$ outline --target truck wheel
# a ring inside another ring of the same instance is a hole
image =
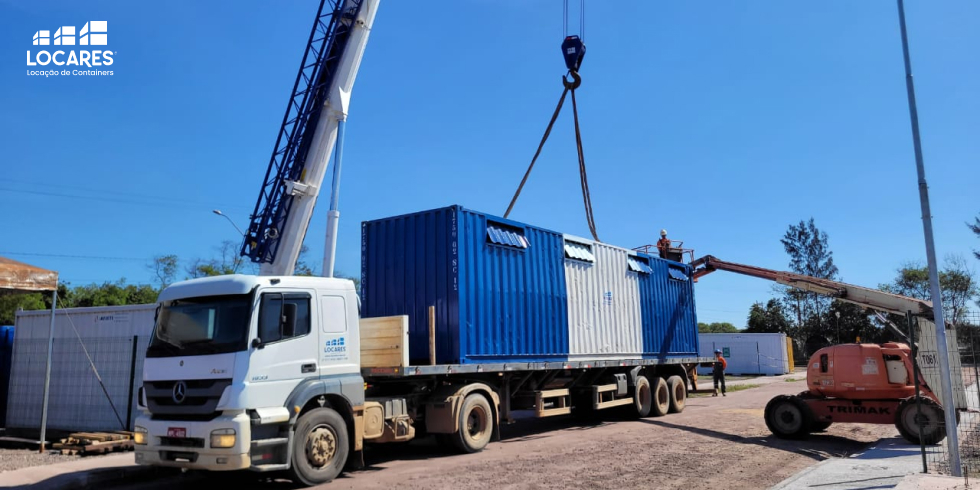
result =
[[[644,376],[641,375],[636,378],[633,398],[636,415],[641,418],[649,417],[653,403],[653,396],[649,380]]]
[[[686,403],[686,388],[684,380],[681,376],[675,375],[669,377],[666,381],[670,392],[669,413],[678,413],[684,410]]]
[[[329,408],[318,408],[308,412],[300,417],[296,426],[293,438],[292,459],[289,472],[292,480],[307,486],[312,486],[329,482],[339,475],[347,460],[349,449],[346,423],[339,413]]]
[[[652,410],[652,414],[657,417],[666,415],[669,411],[670,399],[670,391],[667,382],[661,377],[658,376],[653,378],[652,387],[653,399]]]
[[[803,400],[796,396],[781,395],[770,400],[765,409],[765,418],[766,424],[770,431],[778,437],[786,439],[797,439],[806,436],[810,431],[813,421],[813,417],[811,409]]]
[[[921,408],[917,408],[915,396],[901,401],[896,412],[896,427],[904,439],[913,444],[920,444],[920,436],[923,444],[936,444],[946,438],[946,432],[943,408],[930,398],[921,398]],[[922,424],[921,430],[918,423]]]
[[[452,440],[457,449],[463,453],[473,453],[481,451],[489,443],[493,430],[493,414],[490,404],[482,394],[476,393],[470,393],[465,399],[459,413],[458,424],[459,430],[452,435]]]
[[[810,433],[818,432],[822,432],[828,429],[833,423],[829,421],[815,421],[811,424]]]

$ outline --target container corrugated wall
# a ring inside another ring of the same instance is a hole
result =
[[[362,223],[362,284],[363,317],[408,315],[410,325],[409,356],[413,365],[429,362],[427,307],[436,306],[436,361],[440,364],[493,362],[564,360],[570,356],[581,359],[696,356],[698,345],[691,270],[689,266],[582,239],[584,249],[565,249],[565,238],[558,233],[454,206]],[[587,267],[575,261],[591,256],[594,263]]]
[[[567,282],[569,317],[569,358],[576,359],[640,358],[642,352],[643,342],[641,318],[640,291],[638,285],[640,273],[627,269],[628,250],[621,248],[573,237],[565,237],[573,244],[581,244],[590,249],[593,261],[570,258],[564,260],[564,268]]]
[[[426,364],[429,357],[428,334],[428,306],[436,306],[436,349],[438,363],[448,363],[459,358],[458,319],[458,282],[456,270],[458,215],[456,208],[445,208],[362,223],[362,256],[361,291],[365,317],[409,315],[409,353],[412,364]]]
[[[700,334],[701,356],[706,357],[714,357],[714,349],[719,349],[728,354],[726,358],[728,364],[727,373],[732,374],[751,374],[774,375],[787,374],[791,372],[787,350],[786,335],[781,333],[746,333],[744,334]],[[698,371],[709,372],[711,368],[702,368]]]
[[[14,326],[0,326],[0,427],[5,427],[9,384],[12,356],[14,330]]]
[[[516,360],[530,361],[565,360],[568,354],[567,301],[564,274],[562,270],[563,252],[561,234],[466,210],[460,209],[461,232],[459,236],[459,269],[460,345],[463,362],[481,362]],[[521,248],[490,243],[487,237],[488,218],[494,223],[510,226],[513,230],[522,232],[528,246]]]
[[[81,308],[58,310],[55,324],[49,406],[48,428],[75,431],[97,431],[120,430],[128,419],[134,419],[137,412],[135,399],[142,372],[142,364],[152,331],[156,304],[113,307]],[[17,312],[6,426],[12,428],[39,429],[50,320],[50,311]],[[75,333],[76,328],[101,377],[115,407],[114,411],[93,373],[88,360]],[[135,335],[137,360],[135,371],[131,369]],[[126,417],[131,400],[133,409]]]
[[[690,266],[647,255],[640,255],[648,259],[652,273],[640,276],[640,295],[643,300],[642,308],[643,320],[643,348],[646,357],[664,358],[675,356],[696,356],[698,352],[698,338],[693,286],[692,271]]]

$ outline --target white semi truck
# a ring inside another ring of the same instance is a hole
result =
[[[154,336],[148,349],[139,397],[142,413],[134,423],[137,464],[220,471],[286,472],[297,482],[310,485],[331,481],[347,464],[360,465],[365,444],[408,441],[427,433],[462,452],[478,452],[499,435],[499,425],[513,420],[515,410],[529,410],[541,417],[621,407],[643,417],[684,410],[687,372],[704,359],[691,356],[586,356],[501,362],[412,363],[409,354],[409,316],[361,318],[353,282],[333,277],[291,277],[332,152],[336,148],[323,273],[332,276],[337,224],[337,204],[343,133],[350,93],[378,6],[378,0],[332,0],[327,9],[323,0],[320,6],[241,253],[261,265],[259,276],[234,275],[191,280],[170,285],[160,294]],[[565,243],[582,275],[609,253],[620,253],[622,274],[635,290],[639,274],[651,274],[650,260],[629,251],[574,241]],[[690,265],[671,264],[671,287],[687,287],[686,303],[675,312],[694,328]],[[484,224],[499,243],[487,246],[512,247],[511,254],[526,254],[529,242],[513,234],[513,228]],[[596,304],[611,307],[615,301],[609,291]],[[557,245],[558,263],[549,270],[561,269],[562,251]]]

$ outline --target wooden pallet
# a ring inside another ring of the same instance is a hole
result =
[[[79,455],[102,454],[112,452],[134,450],[134,445],[131,432],[79,432],[70,434],[68,438],[62,439],[60,443],[53,444],[52,448],[66,455]]]

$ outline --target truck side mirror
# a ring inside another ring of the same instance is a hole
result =
[[[261,349],[264,347],[264,343],[262,342],[260,338],[254,338],[251,344],[251,347],[255,349]]]

